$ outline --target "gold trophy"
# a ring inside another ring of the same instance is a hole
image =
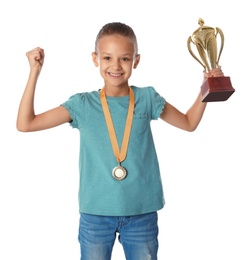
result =
[[[201,26],[193,32],[192,36],[188,37],[187,46],[190,53],[203,67],[205,72],[209,72],[211,70],[216,68],[220,68],[219,64],[219,60],[223,49],[224,43],[224,35],[221,29],[217,27],[215,29],[211,27],[204,25],[204,20],[199,17],[198,24]],[[223,101],[227,100],[235,91],[231,84],[230,77],[208,77],[205,81],[201,87],[202,97],[203,97],[202,101],[204,102]],[[197,51],[200,56],[201,60],[199,60],[192,50],[191,43],[193,43],[196,47]],[[220,48],[219,53],[217,47],[217,35],[219,34],[221,39],[220,44]]]

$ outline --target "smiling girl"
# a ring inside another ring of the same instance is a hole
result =
[[[123,23],[115,22],[104,25],[96,37],[95,50],[92,54],[94,65],[100,69],[100,74],[103,79],[104,83],[100,90],[75,94],[58,107],[36,115],[34,111],[34,98],[37,81],[44,62],[44,50],[39,47],[27,52],[30,68],[29,78],[20,103],[17,120],[17,130],[25,132],[37,131],[54,127],[69,122],[72,127],[78,129],[80,134],[80,153],[79,164],[80,174],[79,203],[80,215],[79,238],[82,260],[110,260],[117,232],[127,260],[134,260],[157,259],[158,245],[158,219],[157,211],[163,208],[165,204],[158,161],[150,124],[151,120],[160,118],[171,125],[190,132],[196,129],[202,117],[207,104],[201,101],[202,97],[200,91],[194,103],[186,113],[181,112],[159,95],[153,87],[144,87],[130,86],[128,81],[132,74],[133,69],[136,69],[140,61],[136,36],[131,27]],[[204,79],[211,76],[223,76],[221,69],[214,69],[208,73],[204,73]],[[96,85],[96,89],[101,87]]]

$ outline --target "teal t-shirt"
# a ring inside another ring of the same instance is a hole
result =
[[[141,88],[132,86],[135,97],[135,105],[133,121],[128,148],[126,159],[122,162],[122,166],[127,169],[127,177],[120,181],[113,178],[112,171],[118,164],[113,153],[112,147],[100,101],[100,92],[96,91],[76,94],[70,97],[69,100],[62,104],[68,111],[72,119],[70,123],[72,127],[79,129],[80,135],[80,152],[79,163],[80,175],[79,198],[79,209],[81,213],[111,216],[128,216],[142,214],[159,210],[165,205],[158,161],[150,125],[151,120],[158,119],[165,105],[165,99],[158,94],[153,87],[145,87]],[[119,147],[121,146],[129,103],[129,96],[117,97],[109,97],[108,95],[107,100],[114,125]]]

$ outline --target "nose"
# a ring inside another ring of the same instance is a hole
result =
[[[122,69],[121,68],[120,60],[119,59],[115,59],[114,61],[113,59],[112,67],[116,70]]]

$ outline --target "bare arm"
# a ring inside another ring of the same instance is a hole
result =
[[[17,118],[17,126],[16,124],[18,130],[24,132],[36,131],[46,129],[57,126],[66,122],[72,121],[68,112],[64,107],[60,106],[40,114],[35,115],[34,106],[34,100],[35,90],[38,78],[42,67],[44,62],[44,50],[40,48],[36,48],[31,51],[26,53],[29,61],[30,67],[30,72],[27,84],[22,97],[19,107]]]
[[[174,126],[187,131],[191,132],[195,130],[199,124],[201,120],[205,110],[207,104],[206,102],[202,102],[202,98],[201,91],[193,104],[190,108],[185,114],[181,112],[173,106],[167,102],[163,112],[160,116],[161,119]],[[214,76],[215,77],[220,77],[224,75],[220,69],[214,69],[214,70],[204,74],[205,79],[208,77]]]
[[[174,126],[187,131],[194,131],[197,127],[202,117],[206,107],[206,103],[201,102],[201,94],[200,92],[196,100],[190,109],[184,114],[167,102],[165,106],[164,110],[160,117],[162,119],[168,123]]]

